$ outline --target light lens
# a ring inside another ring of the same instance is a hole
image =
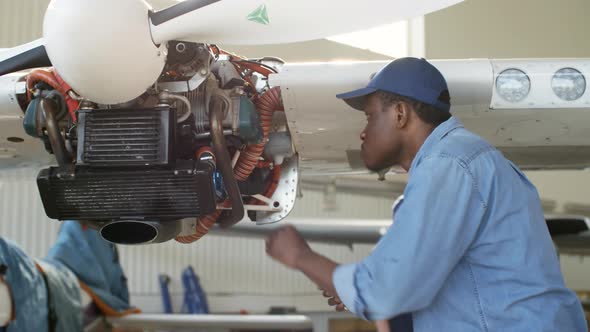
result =
[[[567,101],[573,101],[582,97],[586,89],[586,81],[584,75],[576,69],[570,68],[562,68],[555,73],[552,79],[551,85],[554,92],[560,99]]]
[[[506,101],[515,103],[521,101],[527,97],[530,91],[531,83],[529,78],[523,71],[516,69],[507,69],[499,74],[496,80],[496,89],[499,95]]]

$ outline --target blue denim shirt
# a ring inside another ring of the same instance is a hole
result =
[[[371,320],[387,319],[408,313],[412,314],[414,331],[587,331],[585,317],[580,303],[575,294],[565,286],[555,249],[547,229],[539,197],[535,188],[518,168],[487,142],[465,129],[457,119],[451,118],[436,128],[427,139],[412,162],[409,179],[402,202],[395,207],[395,221],[368,257],[358,263],[339,266],[334,273],[333,278],[338,295],[349,310],[361,317]]]

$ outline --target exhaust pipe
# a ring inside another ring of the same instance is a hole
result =
[[[134,245],[166,242],[176,237],[180,232],[182,228],[181,220],[160,222],[154,221],[119,221],[109,223],[100,228],[100,234],[106,241],[117,244],[130,245]]]
[[[231,204],[231,214],[223,217],[217,221],[222,228],[228,228],[234,225],[244,218],[245,211],[241,195],[237,181],[234,175],[231,159],[229,155],[223,131],[222,120],[222,114],[224,107],[223,102],[223,98],[215,95],[211,99],[210,110],[210,126],[213,149],[218,160],[217,165],[221,173]]]

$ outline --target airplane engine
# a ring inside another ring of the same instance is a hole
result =
[[[170,42],[166,65],[157,83],[147,89],[141,97],[123,104],[111,105],[97,104],[78,95],[53,70],[37,69],[26,76],[27,96],[21,96],[26,107],[24,126],[26,133],[42,140],[47,151],[55,155],[58,165],[44,169],[39,173],[37,182],[46,213],[51,218],[61,220],[77,220],[99,230],[104,238],[114,243],[135,244],[162,242],[172,239],[185,243],[197,240],[216,224],[227,228],[241,220],[247,212],[251,219],[262,223],[275,222],[285,217],[293,206],[297,176],[297,157],[294,153],[282,108],[282,101],[279,87],[272,88],[267,84],[268,75],[277,72],[282,64],[278,59],[245,59],[221,51],[216,47],[198,43]]]

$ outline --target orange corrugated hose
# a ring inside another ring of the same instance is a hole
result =
[[[175,238],[176,242],[187,244],[194,242],[200,239],[207,234],[209,230],[215,223],[221,214],[221,210],[217,210],[214,212],[204,217],[197,219],[197,224],[195,233],[187,236],[179,236]]]
[[[263,130],[263,139],[262,143],[253,145],[248,145],[245,150],[241,153],[235,168],[234,171],[237,181],[245,181],[250,175],[257,165],[262,154],[267,140],[269,131],[272,123],[272,118],[275,111],[284,111],[280,93],[280,87],[276,87],[269,90],[260,97],[256,102],[256,108],[259,114],[262,128]]]
[[[263,139],[262,143],[253,145],[248,145],[240,155],[234,169],[234,175],[238,181],[245,181],[251,174],[258,163],[264,149],[272,123],[272,118],[275,111],[284,111],[281,95],[280,87],[275,87],[270,89],[258,98],[255,103],[258,114],[259,113],[261,124],[263,131]],[[186,236],[180,236],[176,237],[176,241],[182,243],[191,243],[198,240],[208,233],[209,229],[213,226],[221,214],[221,210],[218,210],[213,213],[197,220],[196,230],[194,234]],[[274,178],[280,174],[280,168],[275,167],[275,172],[273,175],[273,182],[267,191],[265,196],[270,197],[274,192],[279,181]]]
[[[42,69],[37,69],[32,71],[28,74],[26,79],[27,89],[27,97],[30,101],[31,97],[31,92],[35,84],[39,82],[45,82],[60,93],[64,98],[66,102],[68,109],[70,115],[73,121],[76,122],[76,117],[75,112],[79,107],[79,102],[73,99],[68,93],[71,89],[71,87],[52,69],[48,70]]]

